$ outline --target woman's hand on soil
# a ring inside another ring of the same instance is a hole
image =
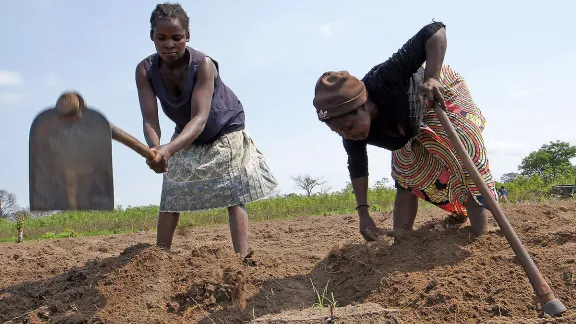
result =
[[[156,157],[152,160],[145,160],[149,167],[157,173],[163,173],[168,171],[168,161],[172,154],[168,147],[165,145],[164,145],[151,149],[156,152]]]
[[[377,239],[378,235],[378,229],[370,215],[366,212],[364,213],[360,213],[359,217],[360,219],[360,232],[366,241],[374,241]]]
[[[435,101],[439,104],[442,109],[446,109],[445,103],[442,92],[443,92],[443,87],[437,79],[433,78],[430,78],[424,82],[420,87],[419,91],[419,95],[421,103],[426,105],[427,109],[433,106]]]

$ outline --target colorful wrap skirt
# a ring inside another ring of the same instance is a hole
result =
[[[446,211],[463,215],[467,215],[466,204],[469,194],[479,203],[487,207],[479,191],[458,156],[432,107],[424,111],[421,132],[401,149],[392,152],[392,175],[397,187],[409,190],[416,196],[437,206]],[[480,110],[473,101],[464,78],[449,66],[443,65],[439,81],[444,89],[443,93],[447,107],[447,115],[493,196],[497,198],[496,186],[489,165],[487,153],[482,135],[486,122]]]
[[[277,186],[277,182],[269,168],[262,153],[258,149],[246,130],[240,130],[222,136],[211,144],[191,145],[174,154],[168,161],[168,171],[164,173],[161,196],[160,211],[165,212],[175,212],[204,210],[234,206],[247,203],[264,198],[272,192]],[[178,135],[174,134],[172,138]]]

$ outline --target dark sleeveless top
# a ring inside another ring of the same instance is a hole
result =
[[[189,67],[185,85],[180,98],[170,98],[165,89],[158,67],[159,55],[156,53],[149,56],[144,60],[146,72],[148,78],[161,104],[162,109],[168,118],[176,124],[175,132],[180,133],[191,119],[191,98],[195,83],[197,71],[202,61],[207,55],[188,46],[186,50],[189,57]],[[223,135],[235,131],[244,129],[245,125],[245,116],[242,104],[232,90],[227,87],[220,78],[219,67],[217,62],[213,60],[218,71],[218,75],[215,80],[214,89],[210,110],[204,129],[193,142],[193,144],[206,144],[211,143]]]
[[[442,22],[433,22],[423,27],[396,52],[386,61],[373,67],[362,79],[367,90],[368,96],[378,108],[378,114],[371,124],[368,137],[363,140],[348,140],[343,138],[343,144],[348,156],[348,168],[351,179],[369,176],[368,165],[367,144],[393,151],[400,149],[413,139],[420,131],[423,126],[422,120],[424,108],[419,101],[419,87],[424,81],[424,70],[422,66],[426,60],[426,53],[425,44],[439,29],[447,27]],[[386,130],[399,124],[402,125],[407,135],[397,137],[389,136]]]

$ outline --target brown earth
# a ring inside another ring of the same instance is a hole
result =
[[[496,226],[486,235],[477,238],[472,234],[468,223],[447,222],[445,213],[436,208],[422,209],[418,215],[416,230],[397,244],[390,245],[389,238],[366,244],[358,233],[356,216],[307,217],[284,221],[252,223],[249,234],[257,266],[245,266],[232,250],[227,226],[178,230],[173,250],[170,254],[154,248],[155,232],[0,244],[0,322],[25,323],[164,323],[183,322],[218,323],[275,322],[304,322],[306,315],[314,313],[320,324],[319,312],[329,316],[328,309],[312,309],[315,302],[312,284],[321,292],[328,282],[328,293],[332,292],[339,306],[334,310],[335,322],[446,323],[505,323],[576,322],[576,201],[546,204],[504,205],[504,211],[555,293],[569,310],[562,319],[540,318],[540,311],[529,282],[508,244]],[[390,229],[390,214],[374,214],[378,225]],[[362,310],[375,307],[385,311],[380,317]]]

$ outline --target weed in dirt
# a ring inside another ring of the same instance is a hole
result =
[[[330,283],[330,278],[327,282],[321,295],[318,290],[316,288],[311,278],[310,277],[310,281],[315,294],[315,298],[316,300],[313,306],[322,309],[324,309],[324,307],[330,307],[330,309],[335,309],[339,306],[338,305],[337,301],[335,300],[334,293],[332,292],[331,291],[329,296],[327,296],[329,281]]]
[[[317,290],[311,278],[310,277],[310,281],[315,294],[315,298],[316,300],[313,306],[318,308],[323,309],[327,306],[329,309],[329,315],[324,323],[333,323],[334,316],[334,312],[338,305],[337,301],[335,299],[333,291],[327,296],[329,282],[331,282],[329,278],[327,282],[321,295],[318,290]]]
[[[576,285],[576,273],[569,272],[565,272],[564,275],[564,279],[567,285]]]

